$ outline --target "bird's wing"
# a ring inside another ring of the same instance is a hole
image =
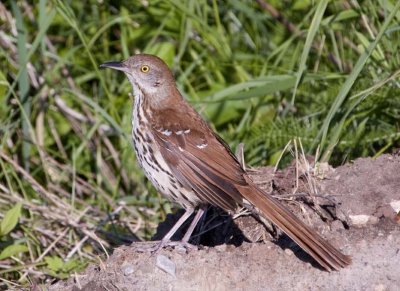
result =
[[[163,156],[175,176],[186,188],[191,189],[195,192],[201,201],[215,205],[227,210],[233,210],[237,204],[241,202],[241,196],[235,185],[246,185],[247,183],[242,176],[244,172],[239,163],[230,150],[219,137],[215,135],[209,127],[201,118],[198,114],[193,111],[188,114],[180,114],[171,109],[158,113],[159,118],[154,123],[152,127],[153,134]]]

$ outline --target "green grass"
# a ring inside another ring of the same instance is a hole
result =
[[[39,283],[49,278],[65,278],[83,269],[90,262],[100,262],[116,246],[138,240],[149,239],[158,224],[173,207],[156,193],[137,166],[130,139],[132,97],[128,97],[131,89],[125,77],[110,70],[100,71],[98,65],[106,61],[124,59],[137,52],[156,54],[169,64],[184,95],[234,148],[241,142],[245,143],[245,161],[252,165],[275,165],[288,141],[299,137],[306,152],[314,155],[319,151],[319,160],[338,165],[362,156],[377,156],[400,146],[400,8],[400,2],[392,0],[368,1],[268,1],[288,22],[284,25],[261,7],[265,1],[213,1],[209,0],[133,1],[112,2],[41,0],[32,4],[25,1],[7,1],[0,5],[1,25],[0,60],[0,279],[7,287],[24,286],[34,282]],[[286,154],[283,161],[289,162],[291,156]]]

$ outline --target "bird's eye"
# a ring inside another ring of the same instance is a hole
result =
[[[146,73],[148,73],[150,69],[149,66],[145,65],[143,65],[142,67],[141,65],[141,70],[140,68],[141,72]]]

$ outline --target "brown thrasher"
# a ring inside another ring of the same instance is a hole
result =
[[[133,143],[137,158],[147,177],[160,193],[179,204],[186,210],[183,215],[161,241],[159,247],[164,246],[178,229],[193,213],[197,208],[198,211],[181,242],[187,243],[206,206],[211,204],[233,212],[238,206],[249,203],[259,211],[262,215],[280,228],[323,267],[328,271],[337,270],[351,263],[351,258],[343,254],[301,221],[278,201],[257,187],[243,169],[227,145],[209,126],[182,96],[178,90],[173,76],[167,65],[157,56],[137,54],[122,62],[109,62],[102,64],[100,68],[111,68],[124,72],[132,85],[135,97],[133,112],[132,131]]]

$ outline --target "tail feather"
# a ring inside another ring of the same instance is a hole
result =
[[[309,254],[323,267],[328,271],[337,270],[351,264],[351,257],[343,254],[308,226],[301,221],[292,213],[288,210],[277,200],[262,191],[249,180],[249,185],[237,187],[243,197],[260,210],[265,217],[276,225],[282,230],[302,248]]]

